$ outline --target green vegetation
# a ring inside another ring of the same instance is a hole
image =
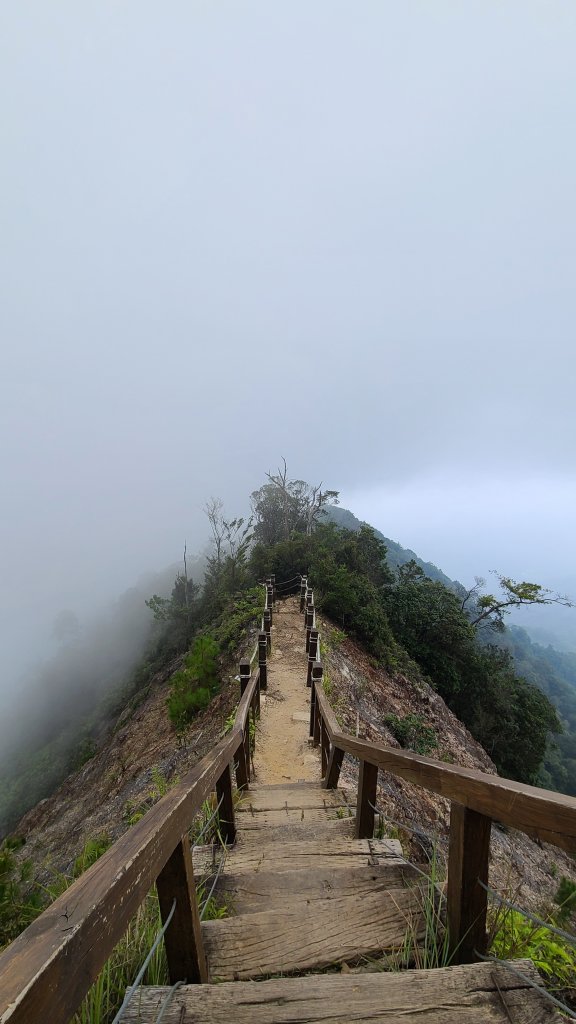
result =
[[[536,924],[517,911],[505,909],[497,916],[494,926],[495,932],[489,951],[499,959],[530,958],[546,980],[546,988],[563,990],[572,989],[576,986],[576,952],[570,944],[545,927]]]
[[[421,755],[433,755],[438,747],[437,737],[434,729],[426,724],[422,716],[415,714],[410,714],[401,718],[393,714],[384,716],[384,722],[402,747],[410,749]]]
[[[171,693],[167,700],[168,711],[171,720],[179,732],[184,731],[197,713],[207,707],[214,694],[218,691],[220,684],[218,659],[219,649],[217,642],[209,635],[200,635],[194,642],[185,659],[184,667],[171,677]]]
[[[14,939],[40,912],[43,907],[41,892],[32,880],[32,865],[30,861],[19,862],[14,853],[23,844],[20,840],[12,838],[3,842],[0,846],[0,949],[2,949]]]

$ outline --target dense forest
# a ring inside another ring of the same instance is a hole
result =
[[[152,686],[172,678],[168,711],[177,730],[185,730],[187,721],[206,706],[220,685],[218,667],[250,627],[259,601],[258,582],[272,572],[280,580],[299,572],[311,574],[318,606],[346,632],[362,643],[375,662],[390,672],[428,680],[489,753],[502,775],[576,794],[576,656],[535,645],[521,628],[504,629],[501,613],[479,593],[468,594],[436,568],[360,522],[336,504],[337,494],[288,478],[284,467],[251,496],[251,518],[227,518],[219,500],[212,500],[205,509],[212,536],[211,553],[201,562],[183,563],[169,592],[125,597],[109,627],[108,638],[101,631],[91,638],[70,637],[42,675],[42,699],[23,728],[19,745],[5,751],[0,762],[0,835],[5,834],[28,808],[48,794],[69,773],[92,756],[120,713],[142,701]],[[139,615],[133,641],[122,655],[114,654],[113,632],[124,632],[137,600],[141,609],[147,604],[145,625]]]

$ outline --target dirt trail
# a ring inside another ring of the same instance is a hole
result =
[[[262,712],[257,732],[254,762],[256,783],[269,784],[303,781],[320,781],[319,753],[308,744],[310,701],[310,691],[306,686],[307,657],[305,649],[305,630],[297,597],[277,602],[274,609],[272,635],[272,651],[268,661],[268,688],[262,704]]]

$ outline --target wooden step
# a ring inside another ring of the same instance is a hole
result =
[[[265,811],[284,808],[314,808],[332,806],[348,807],[348,799],[354,805],[355,801],[352,796],[348,797],[346,791],[340,788],[331,790],[324,789],[316,784],[292,784],[294,785],[260,786],[251,787],[243,797],[239,807],[240,811],[251,808],[255,811]]]
[[[345,838],[352,839],[354,835],[354,819],[349,817],[341,819],[329,819],[324,811],[320,819],[286,821],[280,818],[276,824],[267,824],[260,816],[244,815],[241,822],[237,836],[237,846],[253,843],[261,843],[264,839],[269,845],[288,840],[315,840],[324,839],[327,843],[335,838]],[[282,815],[282,810],[268,813]]]
[[[419,889],[415,887],[365,893],[361,900],[355,895],[343,896],[336,892],[333,898],[313,901],[293,901],[281,911],[274,909],[204,923],[202,927],[205,948],[211,977],[215,980],[253,979],[270,975],[316,970],[347,961],[357,962],[364,957],[377,957],[387,950],[397,949],[404,943],[407,931],[418,939],[423,933],[422,903]]]
[[[238,842],[227,855],[226,871],[234,873],[269,871],[281,872],[314,868],[374,866],[390,859],[402,861],[402,854],[400,843],[394,840],[354,840],[348,837],[338,835],[316,839],[292,840],[283,837],[282,841],[267,843],[267,835],[262,835],[260,841]],[[194,871],[200,876],[213,872],[213,859],[218,864],[222,849],[216,849],[213,855],[211,846],[193,849]]]
[[[220,876],[216,889],[218,904],[228,907],[228,915],[246,914],[264,911],[282,910],[291,905],[302,902],[309,905],[316,905],[319,900],[331,901],[336,897],[363,899],[367,894],[407,887],[408,883],[421,882],[421,876],[408,862],[391,858],[376,866],[352,867],[319,867],[298,871],[294,870],[282,872],[261,870],[253,875],[245,874],[224,873]]]
[[[327,821],[350,821],[354,816],[354,809],[344,805],[328,805],[312,807],[285,807],[266,809],[243,808],[236,814],[236,825],[242,832],[246,829],[262,829],[270,826],[294,824],[299,825],[303,823],[309,824]]]
[[[141,988],[124,1012],[124,1024],[153,1024],[168,1001],[162,1024],[263,1024],[346,1024],[353,1021],[369,1021],[373,1024],[509,1024],[560,1024],[562,1020],[555,1008],[526,983],[502,967],[483,963],[442,969],[358,975],[330,974],[262,981],[185,986],[175,991],[168,988]],[[514,961],[513,965],[529,979],[542,984],[531,961]]]

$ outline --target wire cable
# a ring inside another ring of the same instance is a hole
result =
[[[478,878],[477,882],[491,897],[507,908],[519,913],[526,917],[534,923],[549,930],[576,947],[576,936],[573,935],[547,922],[525,909],[507,900]]]
[[[198,836],[194,840],[194,845],[200,845],[200,841],[206,833],[210,825],[217,815],[224,798],[224,795],[222,795],[215,809],[205,823],[201,831]]]
[[[204,901],[200,913],[200,920],[202,921],[220,875],[226,860],[227,852],[225,848],[220,859],[219,865],[213,882],[207,897]]]
[[[168,993],[160,1009],[160,1011],[156,1019],[155,1024],[161,1024],[166,1012],[170,1005],[177,990],[187,983],[184,981],[177,981],[172,987]]]
[[[142,980],[154,953],[168,928],[176,909],[176,898],[174,898],[172,907],[162,927],[159,931],[149,952],[132,985],[127,991],[121,1006],[111,1024],[119,1024],[127,1007],[132,999]]]

